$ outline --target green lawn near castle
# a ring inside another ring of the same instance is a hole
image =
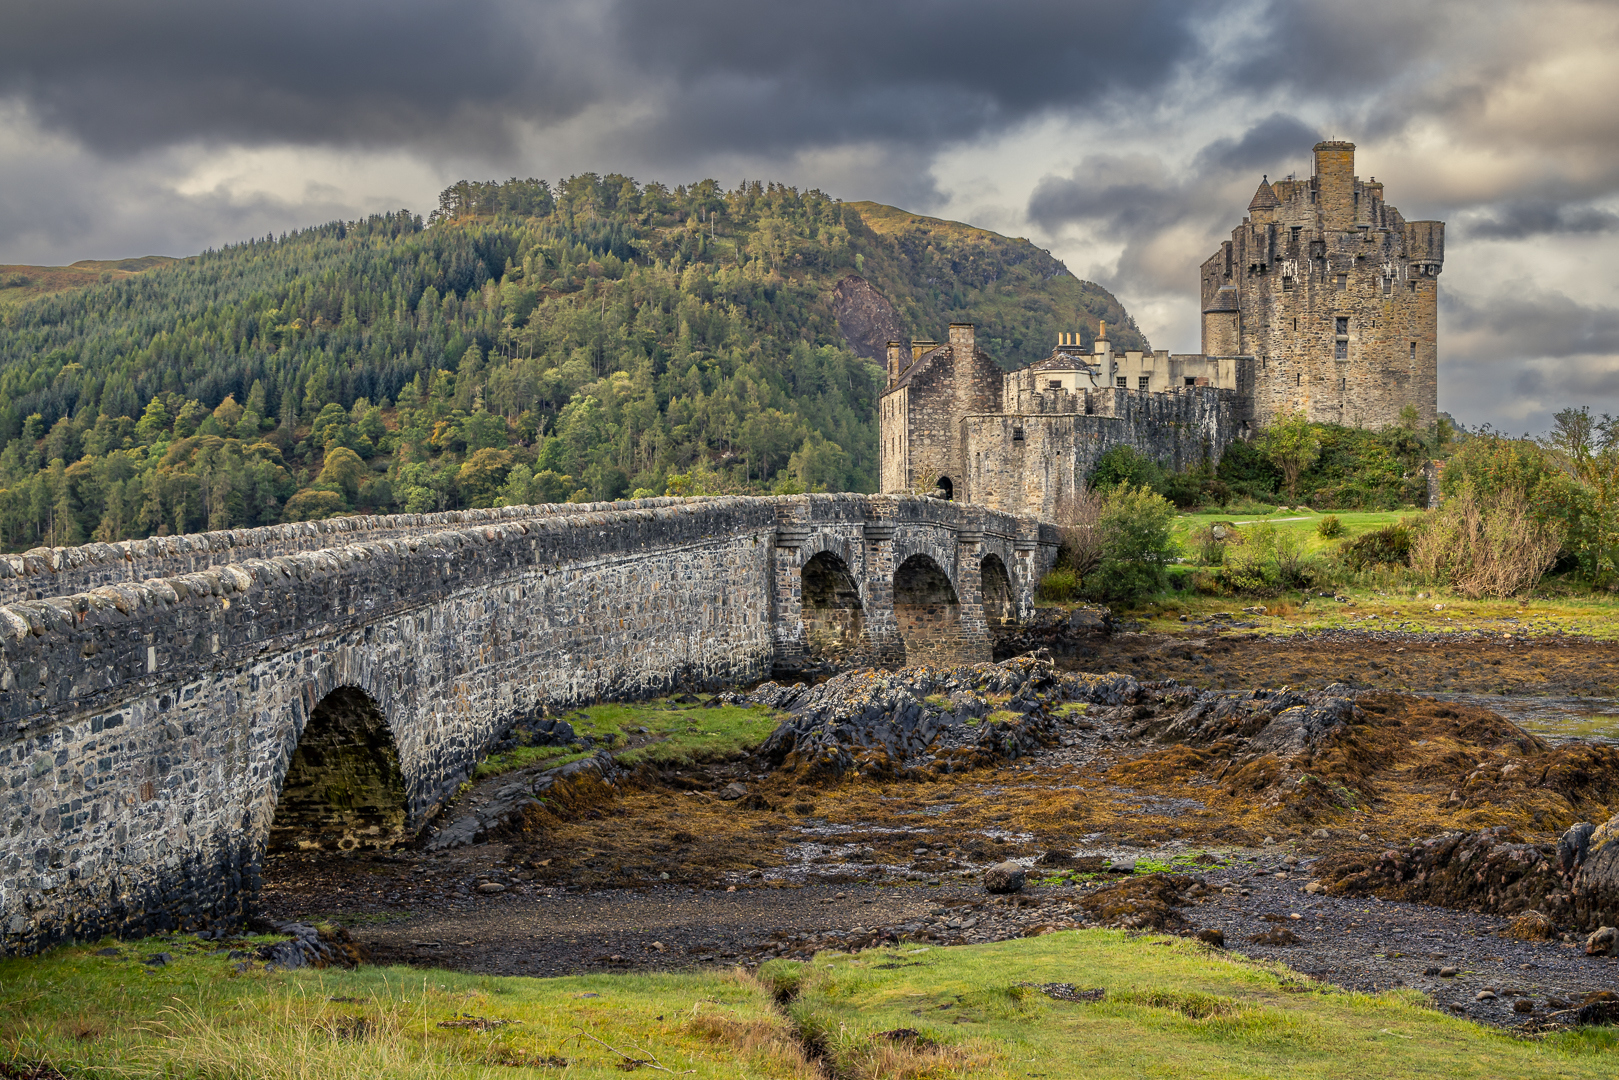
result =
[[[905,945],[855,954],[822,953],[806,964],[772,960],[756,976],[737,969],[542,979],[488,977],[406,968],[243,973],[213,945],[184,937],[124,943],[114,957],[84,945],[0,962],[0,1063],[46,1064],[72,1076],[437,1077],[622,1076],[626,1071],[704,1077],[1310,1077],[1610,1077],[1619,1039],[1611,1029],[1574,1030],[1527,1038],[1454,1019],[1428,1008],[1415,990],[1359,995],[1179,938],[1135,937],[1116,931],[1069,931],[986,945],[950,948]],[[1093,1000],[1059,1000],[1041,988],[1061,985]],[[148,969],[141,959],[160,950],[172,953],[169,965]]]

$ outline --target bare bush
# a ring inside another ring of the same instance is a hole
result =
[[[1057,564],[1082,578],[1099,566],[1103,552],[1101,532],[1099,528],[1104,501],[1101,495],[1082,484],[1073,496],[1061,499],[1055,509],[1055,516],[1061,540]]]
[[[1557,523],[1535,521],[1523,491],[1506,489],[1481,498],[1469,484],[1430,516],[1430,520],[1411,549],[1411,567],[1431,581],[1450,585],[1469,599],[1487,596],[1504,598],[1534,587],[1556,558],[1564,536]]]

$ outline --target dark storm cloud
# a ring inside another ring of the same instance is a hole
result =
[[[884,139],[929,144],[981,134],[991,124],[1015,122],[1045,109],[1094,104],[1121,93],[1152,93],[1198,48],[1188,26],[1194,0],[1118,4],[1110,0],[1033,0],[995,5],[948,0],[774,5],[736,0],[629,0],[601,5],[560,0],[286,0],[279,4],[223,5],[202,0],[162,0],[141,4],[95,0],[14,5],[0,41],[0,96],[24,100],[47,129],[70,133],[97,151],[118,153],[180,143],[481,146],[498,151],[516,119],[544,124],[574,116],[592,103],[650,103],[654,115],[642,135],[671,146],[699,142],[709,152]]]
[[[1337,0],[1272,0],[1255,16],[1256,33],[1234,51],[1228,89],[1267,90],[1290,88],[1311,96],[1335,97],[1352,92],[1384,89],[1420,68],[1443,43],[1452,13],[1464,9],[1459,2],[1416,3],[1411,0],[1363,0],[1349,5]]]
[[[1517,201],[1506,203],[1490,209],[1464,226],[1467,235],[1477,238],[1510,240],[1545,234],[1585,234],[1607,232],[1619,228],[1619,215],[1607,210],[1588,206],[1567,206],[1547,201]]]
[[[974,137],[993,125],[1011,124],[1044,111],[1154,94],[1175,77],[1178,65],[1199,51],[1189,19],[1204,6],[1185,0],[1121,4],[1113,0],[1025,0],[991,5],[963,0],[903,0],[875,5],[867,0],[830,0],[817,4],[764,4],[739,0],[698,0],[674,5],[660,0],[622,0],[613,19],[626,54],[679,88],[680,114],[669,117],[673,130],[729,144],[764,146],[797,141],[836,142],[878,138],[930,143]]]
[[[1448,328],[1464,336],[1468,352],[1474,355],[1493,355],[1499,361],[1529,356],[1552,358],[1612,355],[1619,354],[1619,307],[1582,304],[1561,293],[1519,288],[1494,295],[1485,300],[1470,299],[1441,291],[1442,312]]]
[[[569,115],[583,105],[589,87],[570,66],[556,36],[581,32],[562,4],[522,7],[494,0],[283,0],[275,4],[221,4],[207,0],[158,0],[137,4],[96,0],[26,2],[9,6],[0,46],[0,96],[22,99],[47,129],[69,133],[100,153],[121,153],[192,141],[258,145],[268,143],[375,146],[440,141],[459,143],[500,141],[506,114],[518,109],[549,119]]]
[[[1240,138],[1226,138],[1210,143],[1196,154],[1190,174],[1182,180],[1168,176],[1161,164],[1151,159],[1099,155],[1086,158],[1069,176],[1043,176],[1030,197],[1027,213],[1033,221],[1052,232],[1069,223],[1086,222],[1107,238],[1140,238],[1179,222],[1215,213],[1229,217],[1233,209],[1226,188],[1239,177],[1253,177],[1255,189],[1262,174],[1280,175],[1289,164],[1308,157],[1309,148],[1319,139],[1313,128],[1292,116],[1275,112],[1251,127]]]
[[[1316,129],[1293,116],[1282,113],[1274,113],[1252,127],[1239,138],[1218,140],[1203,148],[1197,156],[1195,166],[1198,170],[1217,169],[1229,172],[1252,172],[1265,169],[1279,169],[1284,163],[1307,160],[1310,148],[1322,138]]]

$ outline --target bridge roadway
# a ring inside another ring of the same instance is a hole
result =
[[[1054,528],[973,506],[910,496],[811,495],[675,499],[348,519],[0,556],[0,949],[26,953],[58,941],[199,927],[237,918],[255,888],[266,845],[384,846],[417,831],[512,726],[597,701],[756,681],[803,663],[818,649],[856,650],[883,663],[988,660],[987,622],[1016,620],[1030,608],[1033,584],[1056,557]]]

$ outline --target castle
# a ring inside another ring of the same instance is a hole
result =
[[[1384,202],[1382,185],[1353,176],[1353,143],[1328,141],[1315,146],[1315,175],[1308,180],[1262,181],[1242,223],[1202,267],[1202,353],[1113,352],[1104,323],[1091,352],[1083,351],[1078,334],[1063,333],[1049,357],[1007,374],[976,344],[973,324],[951,324],[947,341],[888,342],[886,388],[879,398],[880,491],[930,494],[1056,520],[1107,449],[1126,444],[1172,471],[1218,461],[1226,446],[1285,412],[1300,412],[1316,421],[1374,428],[1396,423],[1409,405],[1424,425],[1437,417],[1437,277],[1443,262],[1443,222],[1409,222]]]

